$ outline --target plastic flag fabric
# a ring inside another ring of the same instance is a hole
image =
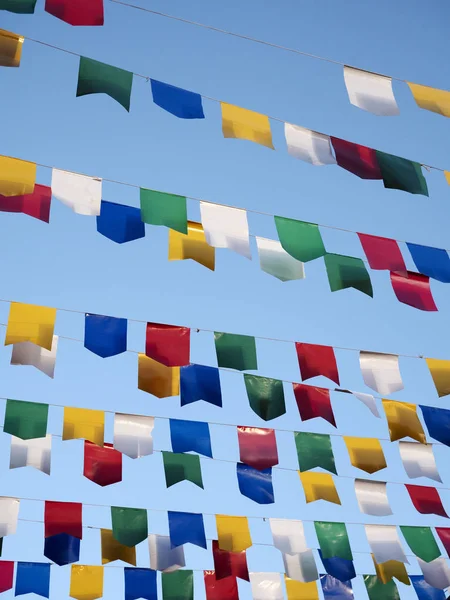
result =
[[[320,434],[305,432],[297,432],[294,434],[300,472],[307,471],[319,467],[332,473],[337,474],[330,436],[325,434]]]
[[[24,440],[39,438],[45,438],[47,432],[48,410],[48,404],[37,403],[13,400],[8,399],[6,405],[3,431]]]
[[[45,598],[49,598],[50,578],[50,563],[17,562],[15,589],[14,595],[17,596],[30,593],[34,593]]]
[[[80,539],[65,533],[61,533],[44,539],[44,555],[59,566],[70,564],[79,561],[80,551]]]
[[[298,126],[287,123],[285,123],[285,136],[288,152],[293,157],[317,166],[332,164],[336,164],[336,160],[332,154],[330,140],[329,136]]]
[[[382,178],[381,172],[378,164],[375,150],[355,143],[337,138],[331,137],[332,144],[335,152],[337,163],[340,167],[363,179],[377,180]]]
[[[450,259],[447,250],[410,243],[406,243],[417,269],[420,273],[429,277],[445,283],[450,283]]]
[[[283,600],[283,593],[281,585],[281,578],[279,573],[250,573],[250,579],[252,596],[253,600]]]
[[[426,362],[434,383],[437,392],[439,397],[443,397],[450,394],[450,360],[444,360],[425,358]]]
[[[318,539],[321,552],[321,557],[326,559],[336,557],[348,560],[353,560],[353,557],[347,532],[346,525],[342,523],[315,521],[314,523],[315,529]]]
[[[136,240],[145,237],[145,226],[141,218],[141,213],[140,209],[134,207],[106,201],[101,201],[100,213],[97,217],[97,231],[105,237],[115,242],[120,244]]]
[[[36,164],[7,156],[0,156],[0,195],[8,197],[11,196],[21,196],[31,194],[34,192],[36,176]]]
[[[380,168],[384,185],[384,188],[401,190],[412,194],[429,195],[426,181],[423,175],[420,163],[376,150],[376,159]]]
[[[355,479],[355,492],[360,510],[362,513],[380,517],[392,515],[393,513],[389,503],[385,482],[371,481],[372,480]]]
[[[181,368],[180,373],[181,405],[182,406],[198,401],[202,400],[215,406],[222,407],[222,399],[219,372],[218,368],[192,364]]]
[[[252,545],[252,541],[249,529],[247,517],[238,517],[223,515],[216,515],[216,523],[219,549],[234,553],[244,551]]]
[[[127,348],[127,319],[111,317],[86,313],[85,318],[85,323],[84,346],[93,353],[103,358],[114,356],[125,352]]]
[[[20,500],[16,498],[4,497],[0,497],[0,537],[3,538],[8,535],[12,535],[16,533],[19,512]]]
[[[409,403],[383,399],[382,402],[388,423],[390,437],[391,441],[396,441],[406,437],[410,437],[415,440],[426,445],[426,437],[417,414],[417,405]]]
[[[410,579],[419,600],[445,600],[446,597],[444,591],[440,590],[429,585],[422,576],[412,575],[411,574]]]
[[[272,429],[266,429],[241,426],[237,428],[240,457],[241,462],[258,470],[264,470],[269,468],[278,464],[278,455],[275,431]]]
[[[337,579],[344,582],[352,579],[356,577],[356,574],[353,562],[352,560],[349,560],[338,557],[327,558],[323,557],[321,550],[319,550],[319,555],[322,562],[327,573]]]
[[[344,79],[348,94],[351,104],[359,108],[379,116],[395,116],[400,114],[392,88],[392,78],[346,66],[344,66]]]
[[[149,224],[157,226],[164,226],[183,234],[188,234],[188,228],[186,198],[182,196],[141,188],[140,191],[140,199],[141,217],[143,222]]]
[[[186,119],[205,119],[204,114],[201,95],[184,89],[155,80],[151,79],[151,85],[153,102],[166,111],[179,118]]]
[[[376,562],[374,555],[372,554],[372,558],[375,568],[377,577],[381,582],[385,584],[395,578],[406,585],[410,585],[408,574],[406,570],[405,564],[396,560],[390,560],[380,564]]]
[[[348,288],[353,288],[373,298],[373,292],[372,285],[369,274],[363,261],[359,258],[348,256],[327,253],[324,257],[325,264],[331,292],[339,291]]]
[[[450,554],[450,528],[438,527],[435,528],[435,529],[444,547],[447,552],[447,554]]]
[[[104,411],[71,407],[64,407],[64,414],[63,433],[62,440],[83,439],[88,440],[94,444],[102,447],[104,443],[104,433],[105,415]]]
[[[168,257],[169,261],[192,259],[200,264],[213,271],[215,268],[215,249],[208,245],[202,225],[199,223],[188,221],[188,230],[186,235],[170,229],[169,234],[169,252]]]
[[[431,562],[439,557],[441,553],[432,532],[431,528],[426,527],[400,526],[400,529],[408,545],[416,556],[427,562]]]
[[[390,275],[392,287],[397,298],[400,302],[420,310],[433,312],[438,310],[433,298],[428,277],[426,276],[408,271],[407,273],[393,272]]]
[[[88,216],[96,216],[100,215],[101,209],[102,183],[101,179],[60,170],[53,168],[52,173],[51,190],[54,197],[73,210],[75,213]]]
[[[296,520],[270,518],[269,522],[273,539],[273,545],[283,554],[293,554],[305,552],[309,549],[305,537],[303,522]]]
[[[222,120],[222,129],[224,138],[234,138],[248,140],[272,149],[274,149],[269,118],[265,115],[236,106],[221,102]]]
[[[180,391],[180,367],[167,367],[152,359],[143,354],[138,353],[138,389],[153,395],[159,398],[165,398],[179,395]]]
[[[450,585],[450,570],[444,557],[442,557],[430,562],[426,562],[418,558],[419,566],[424,576],[425,581],[434,588],[441,589],[447,589]]]
[[[188,421],[173,419],[169,419],[170,431],[172,450],[175,453],[196,452],[205,456],[212,458],[212,454],[209,424],[205,422]]]
[[[247,214],[246,210],[226,206],[218,205],[206,202],[200,201],[200,206],[201,220],[206,240],[209,245],[215,248],[227,248],[251,260],[251,255]]]
[[[112,530],[105,529],[101,529],[101,544],[102,564],[106,564],[117,560],[121,560],[135,566],[136,564],[136,547],[129,547],[122,544],[115,539]]]
[[[5,340],[5,345],[14,344],[24,342],[30,342],[51,351],[53,342],[54,328],[56,317],[56,309],[52,308],[34,305],[11,302],[8,322]]]
[[[241,494],[259,504],[269,504],[274,503],[274,496],[272,480],[272,469],[258,470],[246,464],[237,463],[236,467],[237,471],[237,477],[239,489]]]
[[[341,503],[332,475],[325,473],[321,473],[309,471],[307,472],[299,472],[300,479],[302,484],[305,495],[306,503],[314,502],[318,500],[323,500],[340,505]]]
[[[157,586],[156,571],[145,568],[134,568],[124,567],[124,574],[125,600],[138,600],[141,598],[145,600],[157,600]]]
[[[20,366],[33,366],[51,378],[53,378],[55,368],[58,344],[58,336],[54,335],[53,336],[52,346],[50,351],[45,349],[30,342],[21,342],[13,345],[13,348],[11,358],[11,365]]]
[[[402,271],[406,272],[406,266],[400,249],[396,240],[366,234],[358,233],[358,236],[371,269],[378,270]]]
[[[429,436],[450,447],[450,410],[443,409],[420,405],[424,420],[428,430]]]
[[[1,0],[0,5],[0,10],[6,10],[13,13],[20,14],[33,14],[35,10],[35,7],[37,0]]]
[[[227,578],[231,576],[249,581],[249,576],[245,550],[238,552],[231,552],[219,549],[219,542],[216,540],[212,540],[212,545],[214,565],[216,577],[218,579]]]
[[[82,503],[45,501],[44,524],[45,522],[45,537],[50,537],[64,533],[80,539],[82,538]]]
[[[33,467],[49,475],[51,466],[51,445],[52,437],[49,433],[45,438],[41,438],[28,440],[23,440],[14,436],[11,437],[10,464],[10,469],[18,468],[28,466]]]
[[[114,418],[114,448],[132,459],[136,459],[153,454],[153,439],[152,434],[154,426],[154,418],[149,416],[131,415],[120,413],[115,413]]]
[[[149,543],[150,562],[152,569],[159,571],[171,572],[185,566],[185,559],[183,545],[176,548],[171,548],[170,537],[152,534],[148,537]]]
[[[442,502],[437,489],[432,487],[404,484],[410,496],[412,502],[417,511],[422,514],[433,514],[447,518],[449,518],[442,504]]]
[[[128,111],[130,110],[130,103],[133,78],[133,73],[98,61],[81,56],[80,59],[76,97],[93,94],[103,93],[114,99]]]
[[[351,581],[342,582],[329,575],[320,575],[320,581],[325,600],[353,600],[354,597],[352,587]]]
[[[380,441],[376,438],[361,438],[344,436],[344,439],[352,466],[372,474],[387,467],[387,465],[383,450]]]
[[[166,486],[169,487],[183,481],[189,481],[203,489],[203,484],[200,459],[198,455],[184,454],[168,452],[163,451],[162,453],[166,483]]]
[[[442,480],[438,472],[432,446],[419,444],[412,442],[399,442],[399,449],[404,468],[409,478],[426,477],[435,481],[442,483]]]
[[[238,588],[236,579],[235,577],[217,578],[215,571],[204,571],[204,579],[206,595],[206,600],[239,600]]]
[[[338,370],[334,350],[331,346],[326,346],[302,343],[296,342],[295,346],[297,354],[301,376],[303,381],[318,376],[323,376],[329,378],[338,385],[340,385]]]
[[[290,219],[276,215],[274,218],[279,240],[283,249],[295,259],[302,262],[308,262],[325,255],[326,251],[323,242],[318,225],[312,223]]]
[[[310,582],[318,579],[318,573],[313,552],[310,548],[304,552],[291,554],[282,554],[285,572],[286,576],[294,580],[304,582]]]
[[[248,398],[250,406],[255,413],[264,420],[267,421],[274,419],[286,413],[283,382],[279,380],[252,375],[244,374],[244,379]]]
[[[51,195],[51,187],[36,184],[32,193],[19,196],[14,196],[10,197],[4,196],[0,196],[0,212],[22,213],[49,224],[50,217]]]
[[[380,581],[377,575],[364,575],[364,581],[368,595],[369,600],[400,600],[398,588],[393,580],[385,584]]]
[[[146,356],[168,367],[182,366],[189,365],[190,359],[190,328],[153,323],[147,323],[146,330]]]
[[[23,36],[1,29],[0,30],[0,66],[7,67],[19,67],[20,63],[23,44],[24,40]]]
[[[104,566],[72,565],[71,569],[70,592],[70,597],[74,598],[77,600],[95,600],[103,596],[103,584]]]
[[[242,371],[247,370],[258,370],[255,339],[253,336],[240,335],[227,333],[215,332],[214,337],[218,366]]]
[[[395,560],[404,563],[409,563],[403,551],[396,526],[386,525],[365,525],[365,530],[367,538],[373,554],[377,563],[381,564],[390,560]]]
[[[171,547],[176,548],[185,544],[190,543],[206,549],[207,547],[203,518],[203,514],[198,514],[183,512],[174,512],[168,511],[169,532]]]
[[[45,11],[67,23],[74,26],[102,26],[104,22],[103,0],[76,0],[75,2],[70,0],[46,0]]]
[[[0,594],[13,588],[13,584],[14,571],[15,563],[12,561],[3,561],[3,559],[0,563]]]
[[[147,539],[148,535],[148,529],[147,510],[143,509],[119,507],[111,506],[112,535],[116,541],[125,546],[132,547]]]
[[[294,383],[293,388],[297,405],[302,421],[306,421],[315,418],[320,417],[327,421],[336,428],[335,419],[330,399],[330,393],[329,389]]]
[[[161,578],[162,584],[162,592],[163,600],[194,600],[194,585],[193,570],[181,570],[175,572],[163,573]]]
[[[117,483],[122,481],[122,454],[113,448],[112,444],[105,444],[102,448],[88,441],[85,441],[84,450],[84,469],[83,473],[86,478],[103,487]]]
[[[287,600],[319,600],[319,595],[316,581],[314,581],[307,583],[297,581],[289,578],[285,575],[285,583],[287,596]]]
[[[266,238],[256,237],[256,241],[258,252],[261,270],[283,282],[297,280],[305,278],[305,272],[303,263],[295,259],[284,250],[279,241],[271,240]]]
[[[360,351],[360,357],[359,359],[361,372],[366,385],[382,395],[390,395],[404,388],[398,362],[399,359],[397,355]]]
[[[352,391],[349,392],[354,396],[367,407],[376,418],[381,418],[377,406],[374,396],[370,394],[361,393]]]
[[[418,106],[423,109],[434,112],[446,117],[450,117],[450,92],[444,90],[407,82],[408,85]]]

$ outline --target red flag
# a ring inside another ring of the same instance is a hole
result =
[[[113,448],[113,444],[105,444],[102,448],[86,440],[84,447],[84,476],[100,486],[107,486],[122,481],[122,454]]]
[[[46,500],[45,504],[44,520],[45,526],[45,538],[64,533],[82,540],[82,503],[47,501]]]
[[[401,251],[396,240],[387,238],[358,233],[359,238],[370,266],[374,270],[402,271],[406,273],[407,269]]]
[[[51,187],[35,184],[33,193],[20,196],[8,197],[0,196],[0,212],[23,213],[47,223],[49,222],[51,199]]]
[[[339,375],[333,348],[328,346],[308,344],[304,343],[295,343],[302,380],[306,380],[316,376],[322,375],[332,380],[338,385],[340,385]]]
[[[277,444],[274,430],[253,427],[237,426],[238,434],[238,439],[240,451],[240,461],[258,470],[263,470],[278,464],[278,459]]]
[[[406,273],[396,272],[391,272],[391,283],[395,294],[398,300],[403,303],[418,309],[425,311],[437,311],[438,309],[434,301],[431,290],[429,281],[429,277],[421,274],[407,271]]]
[[[146,336],[146,355],[151,358],[164,365],[169,367],[182,366],[188,365],[190,361],[190,328],[153,323],[147,323]]]
[[[204,571],[204,578],[206,594],[206,600],[239,600],[238,590],[236,578],[233,576],[217,579],[214,571]]]
[[[438,535],[448,554],[450,555],[450,528],[439,527],[435,527],[436,531]]]
[[[442,504],[442,502],[437,489],[432,487],[404,484],[409,494],[414,506],[419,513],[424,514],[434,514],[448,518],[448,516]]]
[[[293,387],[294,393],[301,419],[304,421],[318,417],[322,417],[336,428],[336,424],[330,398],[330,394],[328,389],[293,383]]]
[[[104,23],[104,17],[103,0],[46,0],[45,6],[45,10],[49,13],[67,23],[74,26],[102,26]]]
[[[330,137],[335,151],[336,158],[338,165],[361,178],[366,179],[383,179],[376,155],[376,151],[370,148],[334,137]]]
[[[216,579],[220,580],[232,576],[249,581],[249,576],[246,557],[246,551],[237,552],[233,552],[220,549],[218,541],[214,540],[212,543],[215,573]]]
[[[1,560],[0,563],[0,594],[8,590],[12,589],[13,585],[14,567],[14,561],[5,561]]]

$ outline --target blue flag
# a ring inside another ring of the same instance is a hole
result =
[[[50,573],[50,563],[17,562],[17,565],[15,591],[15,596],[34,593],[49,599]]]
[[[258,470],[248,465],[240,463],[237,463],[237,476],[239,488],[241,494],[254,501],[260,504],[265,504],[274,503],[274,495],[272,481],[272,467],[264,470]]]
[[[141,213],[140,208],[133,207],[105,201],[101,201],[101,211],[99,216],[97,216],[97,231],[108,239],[120,244],[145,237],[145,225],[141,218]]]
[[[432,278],[445,283],[450,283],[450,258],[445,250],[431,247],[408,243],[407,245],[415,264],[419,272]]]
[[[409,575],[410,579],[419,600],[445,600],[446,598],[444,591],[440,589],[435,588],[429,585],[425,580],[423,576],[413,576]]]
[[[324,558],[320,549],[319,550],[319,555],[322,562],[327,573],[336,579],[344,582],[352,579],[356,577],[356,574],[353,561],[341,558],[341,557]]]
[[[125,352],[127,347],[127,319],[117,318],[91,314],[85,314],[85,333],[84,346],[92,352],[103,358],[110,357]]]
[[[222,399],[219,372],[217,368],[193,364],[181,367],[180,372],[180,388],[181,406],[186,405],[201,400],[222,408]]]
[[[201,95],[152,79],[151,84],[154,103],[175,116],[185,119],[204,119],[204,114],[202,104],[202,99]]]
[[[331,599],[336,600],[353,600],[354,597],[352,587],[351,581],[341,581],[335,578],[330,575],[321,575],[320,580],[325,600]]]
[[[80,548],[80,539],[65,533],[62,533],[45,538],[44,549],[44,555],[58,565],[65,565],[80,561],[79,560]]]
[[[450,410],[427,406],[420,405],[426,426],[430,437],[450,447]]]
[[[186,543],[191,543],[206,549],[207,545],[202,514],[198,514],[181,512],[174,512],[168,511],[169,532],[171,548],[175,548],[181,546]]]
[[[212,453],[209,426],[208,423],[192,421],[188,421],[173,419],[169,419],[171,439],[172,449],[173,453],[184,453],[193,451],[208,457],[212,458]]]
[[[141,598],[145,600],[157,600],[157,588],[156,571],[144,568],[131,568],[125,567],[124,570],[125,592],[125,600],[136,600]]]

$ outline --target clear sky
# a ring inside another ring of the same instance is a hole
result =
[[[449,247],[448,234],[450,190],[440,172],[427,173],[430,198],[385,190],[380,182],[362,181],[335,166],[316,168],[287,156],[281,123],[273,123],[275,152],[248,142],[222,139],[219,104],[204,100],[206,120],[190,122],[177,119],[153,105],[149,83],[134,79],[130,113],[104,95],[75,98],[79,59],[26,41],[20,69],[0,69],[1,154],[165,191],[438,247]],[[396,302],[387,273],[371,271],[374,300],[351,289],[331,294],[322,259],[306,265],[306,280],[284,284],[260,271],[253,239],[253,262],[225,250],[217,251],[215,274],[190,261],[167,262],[167,230],[148,226],[146,238],[120,247],[97,233],[95,218],[78,216],[54,200],[50,226],[21,215],[1,214],[2,298],[104,314],[216,330],[388,352],[450,358],[447,331],[450,308],[449,291],[445,284],[431,282],[439,313],[423,313]],[[380,118],[349,105],[341,68],[105,2],[104,28],[73,28],[43,12],[43,0],[38,0],[35,16],[22,16],[1,12],[2,27],[141,74],[407,158],[450,169],[449,123],[444,117],[418,109],[405,83],[393,82],[401,116]],[[379,0],[375,2],[321,0],[228,2],[141,0],[142,5],[427,85],[447,89],[449,5],[442,0]],[[260,507],[238,493],[234,464],[202,460],[205,491],[185,482],[166,491],[160,453],[134,462],[125,458],[123,483],[103,489],[82,477],[82,442],[54,440],[51,478],[31,469],[9,471],[9,435],[0,436],[1,494],[129,506],[313,520],[377,522],[359,512],[350,478],[367,476],[351,466],[341,438],[333,438],[338,472],[348,478],[336,479],[342,507],[319,503],[306,505],[297,473],[274,470],[275,505]],[[76,342],[61,340],[54,382],[30,368],[9,367],[10,348],[0,352],[1,395],[11,398],[224,423],[265,426],[249,408],[241,374],[222,374],[224,408],[200,404],[179,409],[179,398],[159,400],[137,390],[137,359],[132,352],[103,361]],[[340,434],[387,438],[387,426],[350,396],[334,394],[332,399]],[[424,361],[402,358],[401,367],[405,388],[395,399],[450,408],[449,400],[438,399]],[[258,341],[259,374],[287,380],[300,380],[293,344]],[[43,525],[20,522],[17,535],[4,542],[4,558],[43,561]],[[447,525],[446,519],[418,515],[401,485],[388,486],[394,516],[383,523]],[[290,386],[285,384],[287,414],[267,425],[280,428],[334,433],[326,422],[300,422]],[[342,387],[367,392],[360,373],[357,352],[337,351]],[[237,438],[232,427],[211,426],[214,457],[238,460]],[[349,529],[357,573],[374,573],[362,525],[350,525]],[[251,571],[282,571],[282,559],[275,549],[255,546],[248,553]],[[327,251],[364,256],[356,235],[323,230]],[[396,444],[383,442],[388,468],[372,478],[407,483]],[[212,333],[193,334],[192,362],[216,366]],[[103,199],[139,206],[139,190],[105,183]],[[83,316],[58,313],[56,334],[83,338]],[[100,564],[100,542],[98,530],[86,530],[80,562]],[[292,434],[279,433],[280,466],[295,469],[297,464]],[[69,567],[53,567],[51,595],[62,599],[68,597]],[[213,568],[211,552],[188,547],[186,564],[194,569]],[[105,578],[105,597],[123,598],[121,569],[110,569]],[[276,238],[273,219],[249,214],[251,233]],[[85,524],[110,527],[109,510],[85,507]],[[156,421],[155,449],[170,449],[167,420]],[[129,348],[143,350],[145,325],[129,324]],[[447,447],[434,451],[445,487],[450,488]],[[251,520],[255,543],[271,543],[268,524]],[[42,520],[43,504],[22,502],[21,517]],[[150,531],[167,534],[165,513],[150,513]],[[62,409],[50,409],[49,432],[61,433]],[[149,566],[146,544],[138,548],[138,565]],[[306,522],[307,542],[317,548],[313,524]],[[38,169],[38,182],[50,185],[50,169]],[[354,584],[356,598],[367,598],[360,578]],[[189,217],[199,219],[198,202],[189,202]],[[196,573],[196,597],[205,597],[200,575]],[[7,322],[8,304],[0,304],[0,323]],[[107,441],[112,441],[112,414],[107,415]],[[206,518],[208,539],[214,536],[214,520]],[[450,511],[450,491],[443,490],[440,497]],[[420,574],[416,560],[411,557],[409,573]],[[247,584],[240,582],[243,598],[250,597]],[[415,596],[400,583],[402,598]]]

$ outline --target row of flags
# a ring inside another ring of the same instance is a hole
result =
[[[45,0],[45,11],[59,19],[73,26],[102,26],[104,23],[104,13],[103,0]],[[4,10],[18,14],[34,14],[37,0],[0,0],[0,10]]]

